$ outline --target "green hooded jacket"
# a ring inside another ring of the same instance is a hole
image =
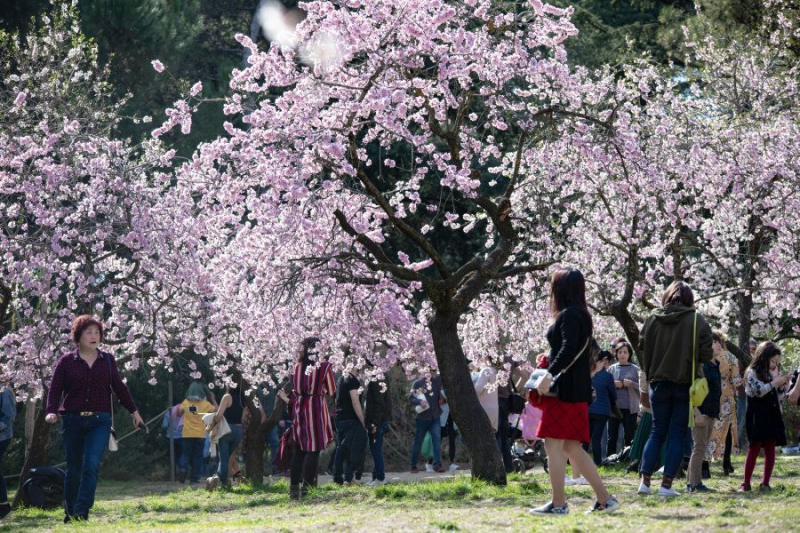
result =
[[[641,366],[650,383],[664,381],[685,384],[691,384],[691,375],[693,344],[693,333],[695,309],[681,305],[671,304],[655,310],[646,321],[640,334]],[[702,314],[697,313],[696,364],[696,376],[702,376],[702,363],[711,361],[713,356],[711,328]]]

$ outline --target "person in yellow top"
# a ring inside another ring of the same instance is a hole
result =
[[[215,408],[206,398],[206,393],[202,383],[194,382],[190,385],[185,399],[179,406],[178,415],[184,417],[182,451],[179,463],[179,481],[185,484],[190,462],[191,466],[190,483],[199,483],[203,475],[203,452],[206,435],[205,425],[202,420],[202,415],[211,412],[215,412]]]

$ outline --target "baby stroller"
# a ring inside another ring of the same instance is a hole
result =
[[[537,463],[541,464],[545,472],[548,472],[548,463],[543,441],[539,439],[535,439],[532,443],[524,439],[518,439],[513,442],[511,451],[512,459],[512,464],[515,472],[524,473],[529,469],[535,467]]]
[[[532,468],[538,463],[543,467],[544,471],[548,473],[548,463],[543,441],[535,436],[541,417],[541,411],[527,403],[525,409],[512,426],[510,439],[512,442],[511,453],[514,472],[523,473]]]

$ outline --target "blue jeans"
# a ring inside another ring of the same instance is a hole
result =
[[[376,432],[370,436],[369,441],[370,452],[373,458],[374,465],[372,475],[372,479],[381,481],[385,480],[385,470],[383,452],[383,442],[384,434],[388,431],[389,423],[387,422],[382,422],[376,426]]]
[[[653,423],[650,435],[644,449],[642,463],[640,471],[644,474],[650,475],[656,470],[663,443],[667,442],[664,466],[664,476],[674,478],[678,472],[687,442],[686,434],[688,430],[689,404],[689,384],[681,384],[665,381],[651,383],[652,392],[650,398],[652,409]]]
[[[182,450],[179,466],[181,472],[186,474],[191,464],[191,469],[190,482],[198,482],[203,474],[203,450],[205,442],[205,438],[191,438],[183,437]]]
[[[67,463],[64,493],[66,510],[67,515],[86,519],[93,504],[98,481],[99,465],[104,452],[108,445],[111,425],[111,413],[100,413],[90,416],[84,416],[74,413],[64,413],[62,417],[62,435]]]
[[[746,397],[740,399],[737,395],[736,405],[737,413],[737,432],[739,449],[744,449],[743,443],[746,439],[746,433],[745,429],[746,423],[747,399]]]
[[[231,433],[225,435],[218,440],[218,453],[219,463],[217,471],[217,476],[223,485],[228,484],[228,468],[230,457],[242,441],[243,435],[242,430],[242,426],[238,424],[230,425]]]
[[[4,478],[0,472],[0,503],[7,503],[7,489],[6,484]],[[0,441],[0,460],[1,462],[11,440],[11,439]]]
[[[427,432],[431,433],[433,452],[433,461],[434,467],[441,466],[441,427],[439,417],[432,419],[415,419],[415,434],[412,447],[410,464],[412,468],[416,466],[424,438]]]

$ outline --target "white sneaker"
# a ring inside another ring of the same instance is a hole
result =
[[[433,465],[428,463],[427,462],[425,466],[426,468],[426,472],[433,472],[434,470]]]
[[[650,495],[653,493],[652,492],[651,488],[646,485],[642,482],[641,482],[638,489],[638,494],[643,495]]]
[[[662,487],[660,487],[658,493],[659,496],[669,497],[673,497],[678,496],[681,494],[678,492],[673,488],[669,488],[669,489]]]
[[[451,465],[450,463],[449,469],[450,471],[454,471],[459,469],[459,467],[457,464],[453,463]]]
[[[568,476],[566,477],[565,478],[565,485],[569,486],[584,485],[589,485],[588,481],[582,476],[578,478],[573,478],[569,476]]]

